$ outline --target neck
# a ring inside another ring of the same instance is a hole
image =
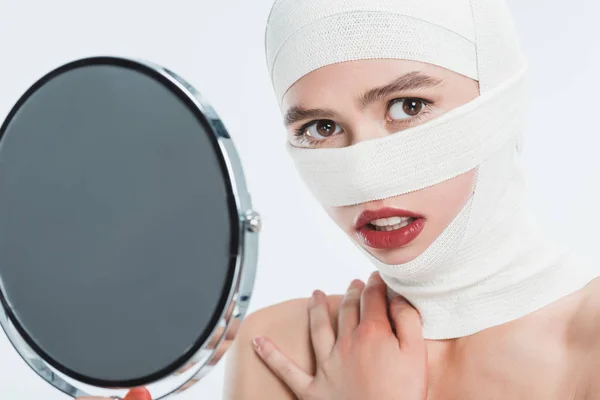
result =
[[[587,264],[575,260],[571,254],[558,248],[556,244],[544,239],[530,215],[521,208],[501,223],[493,224],[493,229],[481,232],[460,246],[427,276],[409,277],[381,273],[391,291],[402,295],[421,313],[424,338],[433,340],[450,339],[471,335],[485,329],[515,320],[540,309],[582,288],[599,274]]]

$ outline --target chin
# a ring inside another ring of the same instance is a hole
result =
[[[402,247],[393,249],[378,249],[367,246],[360,238],[355,235],[351,235],[352,240],[369,253],[385,264],[392,265],[405,264],[415,259],[424,252],[427,246],[417,241]]]
[[[384,263],[389,265],[393,265],[404,264],[412,261],[418,257],[419,255],[423,253],[424,249],[420,249],[416,243],[405,247],[395,249],[385,250],[372,249],[367,247],[362,246],[379,260]]]

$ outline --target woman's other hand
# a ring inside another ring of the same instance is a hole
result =
[[[123,399],[124,400],[152,400],[151,396],[147,389],[143,388],[135,388],[131,389]],[[91,397],[87,396],[85,397],[80,397],[74,400],[113,400],[113,398],[107,397]]]
[[[267,338],[259,337],[255,339],[255,350],[265,363],[294,393],[301,400],[357,399],[404,400],[423,400],[427,398],[427,359],[426,346],[422,334],[420,317],[417,311],[401,297],[394,298],[389,307],[389,318],[385,284],[377,272],[370,277],[366,288],[360,280],[352,282],[340,306],[336,335],[331,319],[326,297],[321,291],[315,291],[309,305],[310,333],[317,364],[316,375],[311,377],[285,355]]]

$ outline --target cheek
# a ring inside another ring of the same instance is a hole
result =
[[[470,199],[472,195],[474,190],[477,173],[477,168],[475,168],[454,178],[453,186],[450,190],[451,193],[456,202],[460,204],[461,208]]]
[[[444,220],[452,219],[457,215],[470,198],[473,192],[476,178],[477,170],[473,169],[456,177],[428,188],[423,191],[423,202],[428,204],[424,208],[432,214],[436,214]]]
[[[341,228],[345,231],[347,230],[349,226],[352,226],[354,222],[353,219],[357,216],[356,206],[349,206],[347,207],[325,207],[325,210],[331,219]]]
[[[421,213],[440,224],[445,225],[456,216],[472,195],[476,176],[476,168],[449,180],[415,192],[382,201],[380,207],[387,206],[402,208]],[[344,207],[323,207],[330,218],[344,231],[350,233],[356,218],[362,210],[360,206],[348,206]]]

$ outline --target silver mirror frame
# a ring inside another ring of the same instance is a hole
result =
[[[174,73],[163,67],[147,61],[107,56],[80,59],[70,62],[56,69],[64,68],[74,64],[93,64],[99,61],[134,64],[151,70],[165,78],[178,88],[205,117],[215,137],[225,162],[239,219],[238,228],[239,240],[233,278],[226,302],[217,323],[203,345],[174,372],[144,385],[152,394],[154,400],[170,397],[187,389],[207,374],[222,357],[229,344],[236,336],[238,327],[246,315],[253,290],[258,256],[258,238],[261,227],[261,220],[259,214],[253,210],[240,159],[233,142],[221,120],[213,109],[191,85]],[[104,396],[118,399],[130,388],[106,388],[90,385],[61,373],[32,349],[13,324],[13,313],[3,294],[5,291],[0,278],[0,299],[2,303],[0,310],[0,325],[14,348],[35,373],[56,388],[73,397],[88,396]]]

